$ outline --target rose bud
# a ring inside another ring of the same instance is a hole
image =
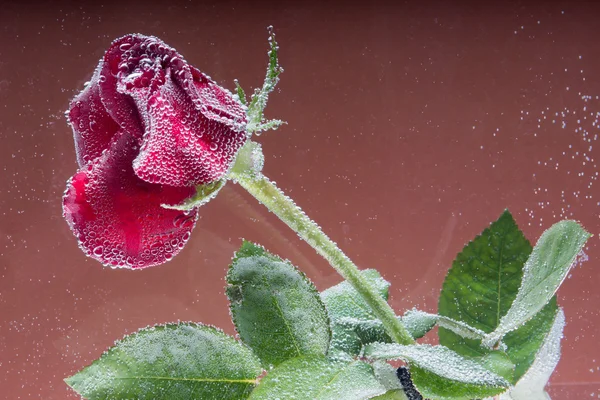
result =
[[[180,54],[157,38],[134,34],[115,40],[100,62],[89,84],[71,102],[67,115],[73,129],[79,170],[68,182],[63,201],[63,214],[85,253],[105,265],[114,267],[141,268],[161,264],[169,260],[183,248],[197,220],[197,209],[186,211],[164,208],[160,204],[179,204],[196,193],[195,186],[219,181],[226,174],[237,152],[247,139],[245,107],[228,91],[220,87],[206,75],[187,63]]]

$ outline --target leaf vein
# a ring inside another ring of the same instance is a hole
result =
[[[286,318],[282,310],[276,297],[273,297],[273,301],[277,310],[279,313],[287,330],[288,330],[289,335],[296,350],[298,356],[299,356],[303,355],[299,347],[295,336],[294,335],[292,330],[288,323]]]
[[[130,379],[151,380],[181,381],[201,382],[212,383],[237,383],[252,384],[256,384],[257,381],[254,379],[237,379],[203,378],[186,378],[176,377],[154,376],[133,376],[131,377],[116,377],[113,379],[126,380]]]
[[[340,374],[358,362],[359,361],[353,361],[353,362],[340,369],[320,390],[315,398],[318,399],[323,392],[338,378]]]

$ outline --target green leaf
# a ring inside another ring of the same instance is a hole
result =
[[[423,337],[427,333],[434,327],[438,320],[440,316],[433,314],[431,314],[414,309],[406,311],[404,315],[400,318],[406,328],[412,336],[416,339]]]
[[[279,81],[279,76],[283,70],[280,66],[278,60],[278,47],[272,27],[269,27],[269,37],[270,49],[268,53],[269,58],[269,62],[265,79],[261,89],[255,89],[248,107],[248,119],[247,132],[257,132],[259,126],[261,126],[263,122],[263,116],[267,103],[269,94],[272,92]]]
[[[372,320],[368,320],[346,317],[337,320],[334,325],[342,328],[341,332],[345,334],[343,344],[354,350],[346,352],[350,354],[358,354],[362,345],[375,342],[389,343],[394,342],[386,332],[382,322],[376,319]],[[434,326],[436,322],[440,322],[440,326],[448,326],[453,328],[455,332],[459,332],[467,337],[483,337],[483,333],[469,327],[465,324],[448,318],[422,312],[415,310],[409,310],[404,316],[396,318],[400,319],[411,336],[416,339],[422,337]],[[355,335],[349,334],[353,331]]]
[[[464,323],[445,317],[420,311],[415,309],[407,311],[402,317],[397,317],[403,324],[411,336],[415,339],[421,338],[434,327],[436,323],[464,337],[481,339],[485,333],[469,326]],[[356,333],[362,344],[377,342],[389,343],[393,342],[387,334],[381,320],[367,320],[345,317],[338,320],[337,324],[341,325],[347,330],[351,330]]]
[[[516,329],[529,320],[549,302],[568,273],[587,240],[591,235],[582,228],[577,222],[567,220],[556,223],[542,234],[526,263],[524,267],[522,282],[517,295],[509,310],[502,318],[497,328],[483,342],[488,345],[492,345],[502,338],[505,334]]]
[[[469,339],[476,339],[481,340],[486,333],[478,329],[470,326],[463,322],[454,320],[450,318],[443,316],[438,316],[437,324],[442,328],[452,331],[454,333],[459,335],[464,338]]]
[[[396,373],[396,369],[386,362],[381,360],[377,360],[372,364],[375,376],[380,383],[389,391],[393,390],[402,389],[402,385]]]
[[[315,287],[304,274],[288,262],[268,253],[263,247],[245,241],[237,254],[227,274],[227,292],[234,323],[242,341],[252,348],[265,367],[279,364],[291,358],[309,355],[325,355],[328,349],[330,338],[329,322],[326,310]]]
[[[243,105],[246,105],[247,104],[246,95],[238,80],[236,78],[234,81],[236,88],[236,93],[239,100]]]
[[[455,261],[446,279],[440,300],[440,313],[457,318],[465,318],[470,323],[488,333],[497,327],[499,322],[496,311],[496,319],[485,323],[477,323],[472,316],[477,315],[493,314],[494,308],[502,315],[506,314],[512,301],[516,298],[525,261],[531,253],[531,249],[517,227],[509,213],[505,212],[501,217],[465,248]],[[511,383],[515,383],[525,372],[534,360],[535,355],[551,327],[557,307],[555,297],[531,320],[516,330],[508,333],[504,339],[507,354],[515,366],[514,377]],[[447,326],[446,321],[438,320],[441,327],[439,334],[440,343],[465,356],[474,357],[486,355],[491,350],[481,346],[477,334],[471,338],[451,324]],[[474,292],[469,303],[463,298],[452,298],[454,291],[464,293],[470,289],[472,280],[477,282],[472,287],[483,288],[487,277],[487,286],[497,288],[503,301],[498,301],[495,308],[489,294],[495,290]],[[492,265],[502,278],[502,272],[511,271],[508,280],[489,276],[485,274],[477,275],[477,268],[486,271],[490,268],[481,265]],[[518,271],[513,272],[517,266],[511,260],[517,260],[521,263]],[[483,264],[482,260],[491,260]]]
[[[443,346],[419,345],[407,345],[374,343],[365,346],[365,356],[377,359],[401,359],[410,364],[410,372],[414,385],[424,397],[439,399],[470,399],[496,395],[506,390],[509,384],[504,378],[488,370],[479,364],[462,356]]]
[[[389,391],[382,395],[375,397],[371,398],[374,400],[409,400],[404,391],[400,389],[396,389],[396,390]]]
[[[473,361],[477,362],[490,371],[493,372],[502,377],[511,383],[515,381],[515,365],[504,351],[495,350],[481,357],[473,358]]]
[[[459,381],[450,380],[417,366],[410,368],[412,378],[415,386],[424,398],[463,400],[469,400],[486,396],[494,396],[505,391],[508,386],[508,382],[505,387],[481,385]]]
[[[281,120],[273,119],[275,120],[271,120],[265,121],[255,126],[253,132],[257,134],[257,135],[262,132],[269,130],[276,130],[281,126],[287,124],[287,122]]]
[[[412,334],[415,339],[423,336],[437,324],[441,327],[450,331],[464,338],[481,340],[486,333],[463,322],[454,320],[450,318],[413,309],[406,312],[401,319],[407,329]]]
[[[161,204],[162,208],[184,211],[188,211],[201,206],[207,203],[214,198],[226,183],[226,178],[221,180],[205,184],[196,186],[196,194],[186,200],[182,203],[177,205]]]
[[[350,362],[335,361],[322,357],[301,357],[289,360],[270,371],[251,394],[249,400],[274,400],[285,399],[308,400],[357,400],[368,399],[385,393],[386,389],[379,383],[374,375],[372,366],[367,363],[357,360]]]
[[[329,357],[336,359],[351,361],[356,356],[360,353],[363,345],[363,342],[353,329],[348,327],[347,325],[336,323],[331,323],[330,327],[332,333],[332,337],[328,351]]]
[[[358,355],[364,343],[356,330],[357,326],[363,324],[377,324],[376,316],[363,298],[347,281],[342,282],[322,292],[321,297],[327,309],[331,322],[332,338],[330,346],[330,356],[346,359],[348,355]],[[390,283],[385,281],[375,269],[361,271],[361,273],[386,301],[388,297]],[[389,339],[382,326],[379,322],[381,334]]]
[[[343,281],[338,284],[325,290],[321,293],[321,297],[326,306],[332,321],[336,321],[340,319],[349,317],[364,320],[372,320],[377,318],[364,299],[359,294],[347,281]],[[370,269],[360,271],[363,276],[377,291],[385,300],[388,300],[390,283],[381,277],[378,271]]]
[[[523,260],[519,271],[522,277],[523,265],[531,252],[530,247],[525,245],[525,239],[517,234],[518,228],[506,211],[501,217],[465,248],[455,261],[446,279],[440,300],[440,312],[455,318],[466,317],[472,324],[474,319],[469,317],[476,315],[493,314],[494,303],[489,300],[489,291],[487,297],[485,291],[477,292],[469,303],[460,298],[453,298],[452,290],[463,291],[470,288],[470,281],[477,281],[478,285],[473,287],[482,288],[486,274],[477,275],[475,268],[480,260],[496,260],[485,263],[494,266],[500,274],[507,269],[505,264],[497,261],[505,258]],[[516,330],[508,333],[504,339],[507,354],[515,366],[514,377],[510,383],[515,383],[527,370],[533,361],[538,350],[551,327],[557,307],[555,297],[531,320]],[[439,329],[440,343],[463,355],[473,357],[486,355],[490,349],[481,346],[477,335],[467,340],[469,336],[440,320],[439,325],[446,329]],[[497,287],[503,297],[512,303],[517,296],[518,289],[516,277],[520,274],[514,271],[514,278],[500,280],[493,278],[489,279],[488,286]],[[489,333],[492,329],[496,329],[499,322],[496,317],[495,321],[475,325]],[[509,308],[506,301],[496,303],[500,308],[500,315],[505,315]],[[507,264],[512,272],[515,265]],[[515,245],[506,246],[507,240]],[[487,271],[487,267],[478,267]]]
[[[64,381],[82,396],[89,399],[163,399],[167,400],[200,398],[205,399],[246,399],[262,371],[258,358],[246,347],[231,337],[212,327],[190,323],[164,325],[143,329],[131,335],[127,336],[90,365]]]
[[[466,323],[467,325],[486,333],[492,332],[498,325],[503,315],[507,312],[517,293],[521,279],[523,266],[531,251],[531,246],[520,230],[509,212],[505,211],[500,217],[464,248],[454,261],[452,267],[446,277],[439,300],[438,313],[442,316]],[[481,340],[465,338],[445,327],[439,329],[439,343],[465,356],[474,357],[486,355],[489,351],[480,345]]]
[[[501,400],[545,400],[550,398],[544,389],[560,358],[560,343],[563,333],[565,322],[564,313],[562,309],[558,309],[555,314],[551,328],[543,341],[543,343],[536,355],[535,360],[529,369],[511,390],[507,393],[501,396]]]
[[[518,329],[509,333],[502,339],[507,348],[506,352],[515,365],[514,379],[512,383],[518,381],[529,368],[535,359],[536,354],[542,345],[551,329],[558,308],[556,300],[556,295],[548,304],[530,320]]]
[[[345,317],[332,324],[332,341],[330,347],[330,356],[345,359],[349,356],[355,356],[359,354],[363,346],[367,344],[376,342],[387,343],[392,343],[393,341],[385,330],[383,323],[379,320],[365,320]],[[406,327],[409,333],[414,333],[411,329],[416,327],[410,325]],[[423,328],[418,325],[417,329]]]

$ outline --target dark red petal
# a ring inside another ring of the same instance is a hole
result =
[[[191,186],[216,181],[226,173],[235,155],[246,139],[246,114],[242,105],[227,91],[221,88],[199,71],[189,65],[180,54],[157,38],[139,35],[129,35],[115,41],[105,55],[100,87],[102,100],[115,120],[128,132],[144,131],[144,140],[141,152],[134,162],[134,169],[140,178],[152,183],[168,184],[174,186]]]
[[[134,162],[134,170],[139,177],[149,182],[177,186],[196,185],[216,181],[226,173],[234,155],[245,138],[245,132],[235,133],[231,128],[221,122],[206,118],[196,109],[189,96],[167,75],[166,81],[148,101],[147,124],[142,147],[138,156]]]
[[[207,118],[219,121],[231,127],[234,132],[245,132],[247,120],[246,110],[239,101],[235,99],[229,91],[219,86],[207,76],[192,66],[190,66],[192,80],[181,79],[183,74],[177,75],[179,83],[192,99],[197,109],[203,113]],[[244,144],[244,138],[240,136],[241,143]]]
[[[73,99],[69,107],[68,116],[69,121],[73,129],[78,164],[81,167],[97,157],[101,154],[103,150],[107,149],[113,137],[120,127],[111,117],[106,110],[100,99],[99,84],[99,71],[98,69],[89,83],[80,94]]]
[[[132,162],[137,153],[138,139],[127,133],[119,132],[109,149],[98,158],[90,162],[69,180],[63,200],[63,210],[64,216],[79,241],[80,246],[88,256],[96,259],[105,265],[115,267],[140,268],[161,264],[169,260],[181,250],[188,239],[197,219],[197,213],[195,209],[189,213],[163,208],[161,204],[179,204],[194,193],[194,188],[178,188],[147,183],[136,176],[132,168]]]
[[[123,129],[136,135],[142,133],[140,117],[135,104],[131,97],[119,90],[119,80],[118,76],[121,71],[120,69],[127,65],[127,59],[130,53],[139,52],[139,48],[144,36],[138,35],[128,35],[114,41],[106,52],[100,67],[99,78],[100,95],[103,103],[108,112],[111,116]]]

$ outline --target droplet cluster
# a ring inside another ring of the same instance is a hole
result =
[[[184,186],[204,184],[218,180],[225,174],[235,155],[246,139],[246,113],[240,102],[228,91],[218,86],[207,76],[186,62],[181,55],[158,39],[139,35],[129,35],[114,42],[105,59],[100,76],[111,77],[100,83],[101,91],[108,86],[106,92],[116,89],[115,97],[128,100],[129,104],[121,102],[123,107],[134,107],[143,137],[141,151],[134,163],[134,168],[139,177],[149,182],[174,186]],[[115,114],[127,115],[128,113],[115,111]]]
[[[167,81],[149,101],[143,145],[139,154],[134,163],[134,168],[139,177],[149,182],[174,186],[186,186],[219,180],[226,172],[238,149],[235,136],[222,134],[224,124],[216,120],[205,118],[186,94],[171,78],[167,76]]]
[[[69,182],[64,199],[64,215],[77,236],[81,248],[89,256],[108,266],[137,268],[164,263],[169,260],[183,248],[197,219],[197,210],[188,213],[162,208],[161,203],[177,203],[193,194],[193,188],[178,188],[150,184],[138,178],[133,171],[132,160],[136,154],[135,145],[136,139],[124,132],[102,155],[77,173]]]
[[[64,198],[64,215],[77,237],[81,248],[89,256],[108,266],[117,267],[137,268],[160,264],[168,261],[182,249],[189,238],[197,218],[197,211],[185,212],[161,208],[160,203],[177,203],[193,194],[193,188],[179,188],[149,184],[135,176],[131,163],[136,153],[134,144],[137,140],[126,133],[120,135],[107,151],[76,174],[68,183]]]
[[[103,150],[107,148],[111,140],[119,129],[119,125],[115,121],[108,113],[101,101],[98,80],[99,74],[97,70],[91,81],[77,97],[73,100],[67,113],[67,116],[73,129],[78,163],[81,167],[99,156]]]

